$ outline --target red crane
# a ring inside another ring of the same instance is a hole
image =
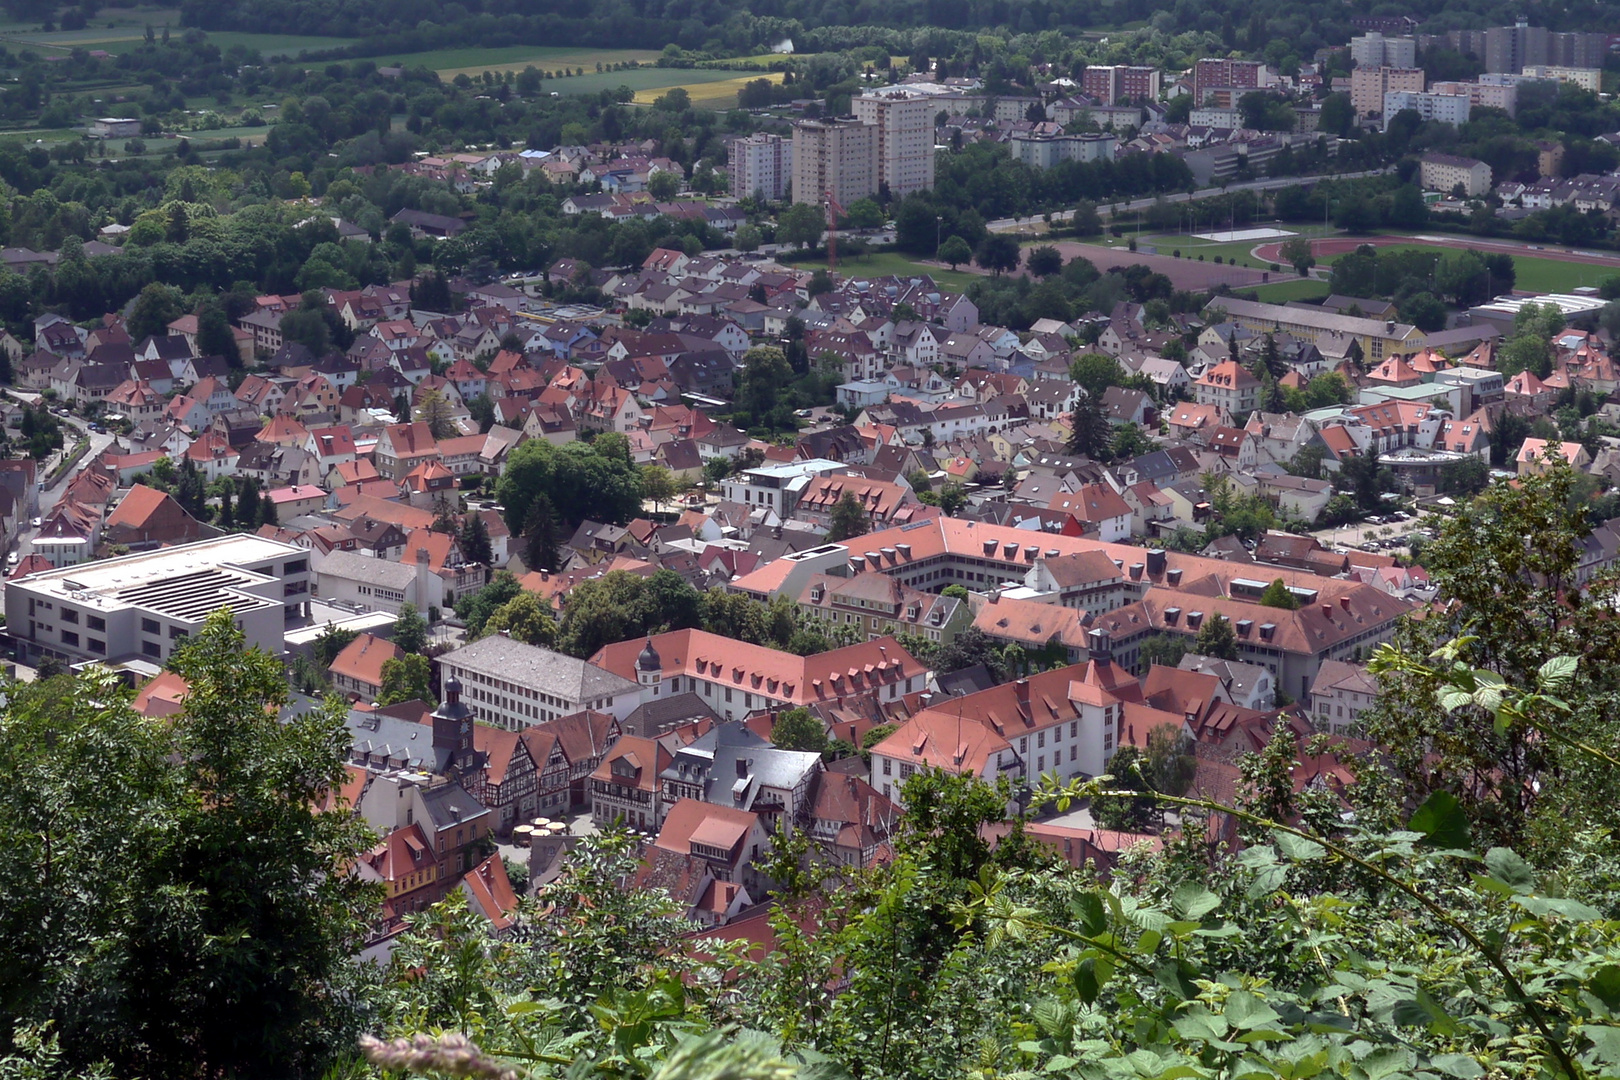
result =
[[[827,244],[829,273],[836,270],[836,228],[838,218],[844,216],[844,209],[838,202],[830,189],[824,192],[824,207],[826,212],[827,228]]]

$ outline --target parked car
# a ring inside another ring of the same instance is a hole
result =
[[[37,516],[31,518],[30,523],[31,527],[37,528],[42,525],[42,518]]]

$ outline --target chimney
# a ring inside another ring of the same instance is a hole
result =
[[[1344,594],[1339,597],[1339,602],[1342,609],[1347,612],[1350,610],[1351,604],[1349,594]]]
[[[1029,682],[1027,678],[1019,678],[1015,684],[1016,694],[1017,700],[1021,710],[1027,715],[1029,710]]]
[[[1323,616],[1331,617],[1333,610],[1331,603],[1321,603],[1321,609]]]

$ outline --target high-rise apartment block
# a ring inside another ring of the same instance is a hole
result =
[[[852,99],[853,113],[857,119],[876,128],[877,164],[877,185],[886,187],[893,198],[933,188],[935,174],[935,117],[943,108],[937,96],[897,86],[864,93]]]
[[[1245,92],[1261,88],[1264,78],[1265,65],[1258,61],[1205,58],[1198,61],[1194,68],[1194,105],[1210,104],[1208,96],[1211,91],[1222,90]],[[1225,95],[1235,100],[1215,102],[1221,105],[1235,104],[1236,95]]]
[[[795,124],[792,148],[792,196],[795,203],[821,204],[828,193],[845,207],[854,201],[876,194],[878,185],[878,152],[877,125],[863,122],[853,115],[803,121]]]
[[[1411,68],[1416,66],[1416,42],[1414,38],[1385,36],[1381,33],[1373,32],[1352,39],[1350,45],[1352,57],[1359,67],[1378,67]]]
[[[1591,32],[1553,32],[1520,20],[1516,25],[1480,30],[1456,30],[1434,35],[1419,35],[1418,44],[1421,49],[1448,48],[1473,56],[1483,61],[1488,73],[1520,74],[1527,67],[1547,66],[1590,69],[1602,67],[1607,54],[1608,40],[1606,34]]]
[[[1081,78],[1081,88],[1086,95],[1105,104],[1113,104],[1123,99],[1129,102],[1156,101],[1161,96],[1162,78],[1159,68],[1147,66],[1110,65],[1106,66],[1090,66],[1084,69]]]
[[[1383,113],[1385,95],[1396,92],[1422,93],[1425,88],[1425,72],[1419,68],[1393,68],[1381,66],[1374,68],[1356,68],[1351,75],[1351,101],[1358,120]]]
[[[770,200],[779,200],[786,197],[792,179],[793,141],[778,135],[757,133],[732,141],[729,153],[732,194],[741,197],[753,196]]]

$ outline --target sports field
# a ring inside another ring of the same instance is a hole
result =
[[[1620,254],[1604,252],[1571,250],[1548,245],[1535,246],[1509,241],[1426,234],[1419,236],[1334,237],[1312,241],[1319,263],[1329,264],[1363,244],[1400,251],[1471,250],[1487,253],[1505,253],[1513,257],[1517,273],[1516,290],[1530,292],[1568,292],[1579,287],[1599,285],[1610,277],[1620,276]],[[1262,245],[1257,253],[1263,258],[1274,254],[1274,245]]]

